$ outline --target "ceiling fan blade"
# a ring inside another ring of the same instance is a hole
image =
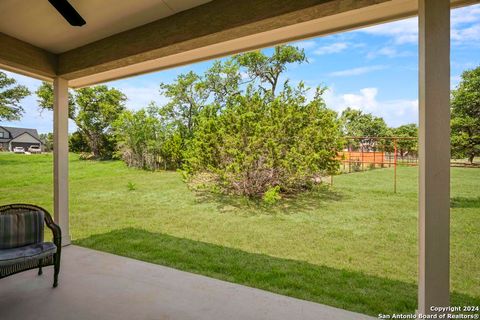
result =
[[[70,3],[66,0],[48,0],[64,18],[68,21],[70,25],[75,26],[81,26],[85,24],[86,24],[86,22]]]

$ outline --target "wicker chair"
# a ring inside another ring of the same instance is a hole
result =
[[[59,226],[55,224],[50,214],[44,209],[37,206],[25,204],[12,204],[8,205],[0,206],[0,279],[27,270],[38,268],[38,274],[42,275],[42,267],[54,265],[54,278],[53,287],[57,287],[58,283],[58,276],[60,268],[61,244],[61,230]],[[53,243],[49,242],[44,242],[44,223],[53,232]]]

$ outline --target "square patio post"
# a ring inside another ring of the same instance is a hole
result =
[[[419,0],[419,268],[418,291],[418,312],[424,314],[432,314],[431,306],[449,306],[449,257],[450,207],[450,54],[450,0]]]
[[[69,227],[69,196],[68,173],[68,84],[68,80],[58,77],[54,79],[54,169],[54,220],[60,225],[62,232],[62,245],[67,245],[71,243]]]

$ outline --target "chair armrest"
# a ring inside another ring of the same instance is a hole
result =
[[[60,250],[62,237],[61,230],[60,226],[55,223],[52,218],[48,211],[44,210],[45,214],[45,223],[48,228],[52,231],[54,244],[57,246],[57,250]]]

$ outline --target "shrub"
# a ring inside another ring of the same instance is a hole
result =
[[[281,199],[280,192],[280,188],[279,186],[275,186],[268,189],[264,194],[262,198],[265,203],[271,205],[275,204],[277,201]]]
[[[136,189],[136,184],[132,183],[134,182],[129,181],[127,184],[127,187],[128,191],[135,191]]]
[[[323,90],[318,89],[313,99],[307,103],[305,97],[306,89],[301,85],[294,89],[287,85],[281,94],[276,98],[250,88],[242,95],[238,95],[222,110],[215,112],[214,108],[206,109],[200,114],[197,127],[186,160],[186,168],[193,175],[206,171],[211,172],[216,176],[224,192],[255,197],[261,197],[274,187],[286,193],[293,193],[309,189],[318,181],[318,177],[337,171],[338,162],[335,158],[340,146],[340,131],[336,113],[326,108],[322,96]]]

